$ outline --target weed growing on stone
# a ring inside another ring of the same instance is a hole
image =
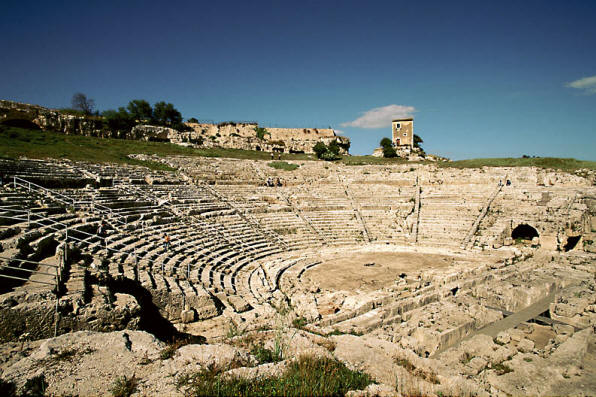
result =
[[[174,340],[166,347],[160,352],[160,359],[162,360],[166,360],[172,358],[175,354],[177,350],[181,347],[191,343],[191,340],[187,338],[182,338],[180,339],[176,339]]]
[[[510,367],[504,364],[500,363],[499,364],[495,364],[492,368],[496,371],[497,375],[503,375],[509,373],[513,371]]]
[[[303,357],[291,363],[282,375],[252,379],[245,379],[232,376],[224,376],[224,369],[212,366],[194,374],[180,376],[177,380],[177,386],[185,395],[194,396],[227,396],[231,395],[254,396],[258,395],[277,396],[330,396],[343,395],[350,390],[360,390],[374,382],[367,374],[350,370],[342,363],[336,360],[324,358]]]
[[[300,167],[299,166],[299,165],[282,161],[274,161],[276,162],[271,162],[267,165],[273,168],[288,171],[292,171]]]
[[[273,350],[265,348],[263,345],[254,345],[250,352],[257,360],[260,364],[278,362],[283,360],[282,353],[280,349],[275,349]]]
[[[114,397],[128,397],[132,395],[136,391],[138,383],[138,380],[133,373],[133,377],[129,378],[125,375],[117,378],[114,382],[110,391]]]

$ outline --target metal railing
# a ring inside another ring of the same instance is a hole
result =
[[[126,222],[114,217],[114,213],[113,209],[98,203],[93,200],[77,200],[69,196],[63,194],[51,189],[46,188],[22,178],[15,176],[13,178],[13,184],[15,188],[19,187],[42,194],[56,201],[65,205],[70,206],[74,209],[91,208],[103,215],[105,215],[111,220],[126,226]]]
[[[57,232],[61,231],[65,232],[64,240],[65,244],[72,241],[94,247],[99,247],[109,252],[125,254],[134,258],[136,270],[141,262],[151,266],[158,265],[156,261],[148,258],[139,258],[135,250],[131,251],[115,249],[108,246],[108,241],[106,237],[76,229],[64,223],[31,211],[0,206],[0,211],[6,211],[20,214],[16,216],[0,215],[0,218],[16,220],[22,222],[27,222],[28,227],[36,224],[50,229]],[[81,201],[46,188],[21,178],[14,177],[13,182],[15,187],[20,187],[43,194],[61,203],[78,208],[88,207],[93,209],[104,208],[113,216],[117,212],[108,207],[103,206],[92,201]],[[197,226],[202,230],[214,231],[219,238],[229,245],[236,245],[242,254],[250,257],[254,249],[241,239],[226,237],[227,226],[219,224],[224,230],[207,224],[191,215],[190,222],[183,222],[190,226]],[[172,260],[175,256],[167,256],[161,260],[160,270],[165,274],[165,262]],[[218,193],[211,190],[212,195],[223,201],[232,208],[239,212],[241,212],[231,205]],[[87,236],[84,240],[69,234],[69,231]],[[186,276],[190,280],[191,265],[189,261],[186,271]],[[96,237],[100,242],[87,241]],[[247,223],[251,223],[246,217],[241,214]],[[179,239],[178,248],[182,245]],[[284,247],[286,242],[280,241]],[[159,200],[156,196],[152,200]]]

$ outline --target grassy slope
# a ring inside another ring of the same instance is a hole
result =
[[[465,168],[477,168],[485,166],[490,167],[533,167],[559,169],[565,171],[571,171],[579,169],[596,169],[596,162],[592,161],[586,161],[569,158],[561,158],[542,157],[538,158],[495,158],[477,159],[463,160],[451,162],[440,163],[440,167]]]
[[[271,156],[266,152],[214,148],[210,149],[194,149],[168,143],[151,142],[115,139],[109,139],[62,134],[58,133],[25,129],[13,127],[0,127],[0,156],[6,158],[17,158],[21,156],[32,158],[61,158],[79,161],[102,162],[109,162],[146,165],[151,168],[164,169],[165,166],[156,163],[151,164],[128,158],[128,154],[183,155],[188,156],[219,157],[270,160]],[[295,160],[307,160],[310,156],[304,155],[289,155],[282,155],[282,159]]]
[[[30,158],[60,158],[78,161],[109,162],[144,165],[154,169],[169,170],[170,168],[160,163],[146,162],[128,158],[127,155],[132,154],[178,155],[263,160],[271,160],[271,153],[265,152],[218,148],[204,149],[194,149],[168,143],[164,143],[100,138],[71,135],[12,127],[0,126],[0,157],[9,158],[17,158],[22,156]],[[486,166],[533,166],[545,168],[554,168],[570,171],[582,168],[596,169],[596,162],[553,158],[496,158],[492,159],[477,159],[438,163],[440,167],[475,168]],[[403,164],[408,162],[403,159],[388,159],[369,156],[343,156],[340,162],[346,165],[362,165]],[[282,154],[280,159],[293,161],[314,160],[316,156],[303,154]]]

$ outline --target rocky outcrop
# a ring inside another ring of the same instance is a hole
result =
[[[256,123],[225,123],[215,124],[185,123],[193,131],[180,134],[181,142],[198,143],[204,146],[213,147],[236,148],[250,150],[285,153],[314,153],[313,148],[318,141],[327,144],[335,140],[340,144],[340,154],[347,154],[350,141],[349,138],[337,135],[333,129],[301,128],[275,128],[265,127],[266,132],[263,138],[257,137],[256,129],[260,126]]]
[[[3,100],[0,100],[0,121],[10,118],[27,121],[35,125],[44,130],[49,130],[71,135],[78,135],[102,137],[120,137],[121,133],[109,131],[104,127],[103,118],[96,116],[85,116],[66,113],[62,111],[47,108],[35,105],[26,104]]]
[[[133,127],[130,133],[129,138],[131,139],[149,141],[172,142],[178,143],[182,142],[181,138],[183,134],[176,130],[171,128],[160,126],[142,125],[138,125]]]
[[[18,122],[19,126],[24,126],[59,132],[64,134],[151,141],[169,142],[187,146],[210,147],[218,147],[284,153],[313,153],[313,147],[318,142],[330,143],[335,140],[340,144],[340,154],[348,154],[349,138],[337,135],[333,129],[301,128],[266,128],[267,132],[263,138],[257,136],[256,129],[260,126],[256,123],[243,123],[229,122],[217,124],[193,123],[185,123],[190,131],[181,131],[163,126],[137,125],[130,131],[111,130],[100,116],[85,116],[39,106],[4,100],[0,100],[0,123],[6,124],[9,119]]]

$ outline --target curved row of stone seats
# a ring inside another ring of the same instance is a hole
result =
[[[0,159],[0,173],[9,180],[4,182],[10,182],[11,177],[15,176],[27,179],[28,178],[36,181],[53,179],[60,180],[78,180],[83,179],[76,168],[71,163],[67,162],[40,160],[12,160]]]
[[[395,186],[383,184],[351,184],[350,188],[356,205],[360,212],[364,222],[367,226],[369,236],[372,241],[390,243],[404,244],[409,241],[413,220],[408,218],[414,213],[415,189],[409,186]]]
[[[353,209],[352,205],[344,187],[336,181],[328,184],[324,183],[317,188],[305,186],[301,186],[293,188],[285,189],[288,196],[295,206],[303,210],[311,210],[319,208],[324,209]]]
[[[306,270],[314,266],[312,265],[321,263],[316,260],[311,253],[307,252],[297,255],[293,255],[289,257],[281,258],[265,267],[266,275],[270,284],[273,289],[279,289],[285,291],[289,290],[288,284],[282,286],[282,281],[285,277],[285,281],[300,282],[300,279],[305,270]]]
[[[108,164],[96,164],[79,162],[75,164],[79,169],[84,170],[98,179],[107,179],[123,181],[134,184],[146,184],[146,176],[158,173],[157,171],[151,171],[144,167],[133,166],[121,164],[120,165]]]
[[[158,200],[167,204],[169,208],[178,213],[183,213],[189,215],[195,215],[212,212],[230,209],[229,205],[223,202],[202,186],[190,185],[152,185],[140,187],[141,189]]]
[[[371,241],[381,243],[406,244],[409,242],[411,230],[411,221],[408,222],[407,216],[404,216],[407,210],[401,211],[377,209],[376,210],[366,209],[362,209],[360,212],[367,227]],[[413,212],[413,203],[411,203],[412,210]]]
[[[172,320],[179,320],[182,311],[186,307],[193,310],[198,319],[205,319],[217,315],[218,311],[209,293],[199,286],[195,285],[188,280],[183,280],[179,277],[173,277],[160,269],[161,260],[166,260],[161,255],[165,254],[172,255],[173,247],[167,251],[163,249],[162,242],[159,238],[161,235],[149,242],[151,247],[147,247],[147,241],[156,234],[147,228],[147,234],[138,239],[143,242],[141,249],[137,250],[136,254],[140,259],[129,264],[123,260],[114,263],[119,252],[108,251],[104,258],[110,261],[107,271],[115,278],[120,277],[125,277],[131,280],[136,280],[151,293],[153,302],[165,318]],[[169,226],[169,232],[179,232],[181,228]],[[101,263],[97,263],[96,269],[101,269]],[[143,253],[142,249],[147,249]],[[125,255],[119,259],[127,257]]]
[[[358,221],[354,210],[334,210],[332,211],[321,211],[303,212],[304,217],[308,220],[328,244],[347,244],[360,242],[364,241],[362,226]]]
[[[418,224],[418,242],[429,245],[454,247],[459,245],[479,215],[491,194],[490,187],[472,185],[474,186],[455,186],[423,188],[422,191]]]
[[[218,192],[232,200],[237,208],[248,210],[252,212],[264,212],[270,205],[270,204],[278,201],[275,193],[275,189],[263,186],[245,185],[231,185],[215,185],[214,187]]]
[[[214,239],[209,237],[209,233],[205,233],[205,244],[198,244],[199,247],[204,246],[202,250],[195,249],[194,258],[190,255],[192,259],[182,258],[171,262],[193,264],[200,260],[207,264],[212,264],[212,266],[205,266],[205,271],[209,275],[201,277],[205,286],[219,290],[226,288],[223,284],[221,272],[216,268],[221,267],[226,268],[226,260],[237,255],[240,250],[227,248],[231,245],[229,239],[219,243]],[[168,264],[172,255],[179,255],[177,246],[173,238],[172,254],[168,254],[163,249],[158,238],[153,238],[153,247],[150,251],[144,252],[137,246],[136,253],[140,258],[141,263],[147,260],[158,263]],[[241,238],[244,236],[245,251],[249,253],[254,257],[257,255],[267,255],[271,252],[277,252],[264,249],[270,244],[262,241],[257,244],[257,240],[252,241],[245,238],[246,234],[246,229],[222,229],[230,235],[239,234]],[[189,254],[183,250],[192,245],[197,248],[198,241],[191,236],[192,241],[184,242],[184,237],[181,237],[182,241],[182,250],[183,254]],[[151,242],[151,238],[143,239],[146,243]],[[170,229],[170,233],[174,232]],[[229,269],[226,274],[231,271]]]
[[[317,246],[321,244],[319,238],[300,217],[299,215],[293,212],[285,211],[270,212],[254,214],[262,228],[268,232],[275,233],[281,237],[292,250]]]

